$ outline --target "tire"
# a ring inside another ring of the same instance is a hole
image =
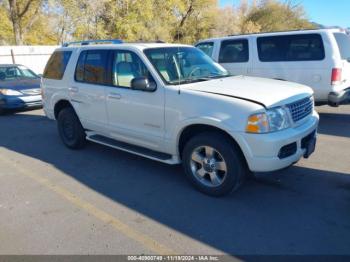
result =
[[[63,142],[68,148],[73,149],[80,149],[84,147],[86,143],[86,135],[84,130],[73,108],[67,107],[61,110],[58,115],[57,121],[58,131],[61,138]]]
[[[184,148],[182,156],[182,163],[187,177],[194,187],[201,192],[215,197],[223,196],[235,191],[241,186],[248,171],[247,165],[243,155],[237,145],[230,139],[218,133],[212,132],[199,134],[188,141]]]

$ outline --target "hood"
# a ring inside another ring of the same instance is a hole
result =
[[[26,78],[28,79],[20,79],[10,80],[0,81],[0,89],[10,89],[18,91],[22,90],[31,89],[39,89],[40,87],[40,78],[30,79]]]
[[[244,76],[233,76],[229,77],[194,83],[187,85],[185,89],[194,90],[194,91],[210,93],[218,95],[228,96],[253,102],[268,108],[285,105],[306,97],[310,96],[314,93],[311,88],[295,83],[270,79]]]

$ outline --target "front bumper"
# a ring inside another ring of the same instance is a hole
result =
[[[308,157],[310,152],[307,152],[310,147],[304,145],[306,140],[307,140],[314,134],[316,135],[319,119],[318,114],[314,111],[307,121],[300,126],[273,133],[265,134],[255,134],[241,133],[235,138],[242,150],[250,170],[254,172],[267,172],[279,170],[287,167],[299,161],[303,156]],[[296,144],[295,151],[290,155],[287,154],[287,157],[280,157],[281,149],[292,144]]]
[[[42,106],[42,99],[41,95],[36,95],[34,96],[17,96],[19,97],[6,96],[0,97],[0,108],[3,109],[18,109],[34,107],[38,107]]]
[[[328,98],[328,104],[331,106],[338,106],[343,103],[349,102],[350,100],[350,87],[340,91],[334,92],[329,93]]]

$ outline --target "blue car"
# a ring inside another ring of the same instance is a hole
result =
[[[8,64],[9,65],[3,64],[0,67],[0,114],[9,109],[21,109],[34,107],[38,107],[42,106],[42,101],[40,85],[41,78],[31,70],[26,67],[22,65]]]

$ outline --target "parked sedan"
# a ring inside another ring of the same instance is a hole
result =
[[[22,65],[13,65],[15,64],[8,65],[0,65],[0,114],[9,109],[19,109],[42,106],[42,101],[40,85],[40,77],[31,70],[26,67]]]

